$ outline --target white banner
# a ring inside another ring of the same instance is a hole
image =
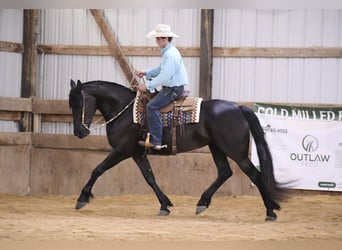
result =
[[[254,111],[258,117],[265,132],[265,136],[269,146],[273,159],[275,177],[280,182],[284,182],[295,181],[291,184],[291,188],[298,189],[342,191],[342,108],[318,108],[298,106],[286,106],[263,104],[258,103],[254,105]],[[253,140],[251,160],[259,169],[259,162],[255,146]]]

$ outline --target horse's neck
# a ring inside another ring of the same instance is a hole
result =
[[[96,99],[97,107],[104,117],[108,118],[117,113],[122,109],[130,102],[135,98],[135,95],[127,89],[127,90],[116,84],[111,85],[107,84],[99,84],[90,86],[86,89],[87,93],[95,97]]]

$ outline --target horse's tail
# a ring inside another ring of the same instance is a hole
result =
[[[268,195],[272,200],[277,201],[283,200],[286,196],[286,189],[282,187],[283,185],[277,182],[274,175],[274,171],[272,157],[267,143],[264,136],[264,132],[262,128],[258,118],[252,110],[244,106],[239,106],[242,112],[248,123],[250,130],[255,142],[258,156],[260,165],[261,179],[262,186]]]

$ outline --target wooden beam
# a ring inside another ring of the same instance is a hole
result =
[[[0,97],[0,120],[5,121],[13,121],[20,122],[21,124],[23,117],[23,111],[27,114],[32,111],[32,102],[31,98],[25,98],[5,97]]]
[[[31,10],[24,10],[23,27],[23,39],[24,49],[22,63],[22,72],[21,93],[21,97],[26,98],[30,98],[35,95],[35,91],[37,68],[37,48],[36,33],[38,17],[38,13],[37,10],[29,9]],[[20,132],[33,132],[33,118],[32,114],[28,113],[23,113],[23,118],[20,124]]]
[[[67,123],[71,123],[73,122],[73,118],[72,115],[62,115],[52,114],[54,115],[44,114],[46,115],[41,115],[41,122],[46,122]],[[95,117],[94,118],[95,120]]]
[[[224,48],[214,47],[214,57],[244,57],[249,58],[253,57],[260,58],[342,58],[342,48],[336,47],[324,47],[290,48],[266,48],[246,47],[228,48]]]
[[[257,58],[342,58],[342,47],[262,47],[213,47],[213,57],[244,57],[248,58],[252,57]],[[109,46],[95,45],[37,45],[37,54],[44,54],[67,55],[98,55],[109,56],[113,54],[111,51]],[[123,53],[127,56],[160,56],[160,49],[154,46],[121,46]],[[23,53],[23,45],[18,43],[0,41],[0,51]],[[183,57],[200,57],[200,47],[177,47],[181,53]]]
[[[342,48],[338,47],[296,47],[291,48],[273,47],[272,48],[268,47],[213,47],[213,57],[243,57],[250,58],[248,57],[263,58],[342,58]],[[98,46],[76,45],[38,45],[38,53],[66,55],[112,55],[109,46]],[[157,47],[143,46],[120,46],[125,55],[130,56],[160,56],[160,51]],[[178,47],[183,57],[200,57],[200,48],[196,47]]]
[[[11,121],[21,121],[21,114],[24,110],[26,114],[27,113],[33,113],[35,118],[39,116],[39,119],[36,121],[43,122],[70,123],[74,121],[73,120],[70,108],[68,106],[68,100],[64,99],[54,99],[24,98],[4,97],[0,97],[0,120]],[[324,107],[332,107],[341,108],[342,106],[339,104],[328,104],[298,103],[268,103],[270,104],[288,106],[301,106]],[[254,102],[238,102],[238,104],[246,106],[253,109]],[[100,120],[102,116],[99,111],[97,111],[92,121]],[[39,132],[39,128],[34,131]],[[38,126],[38,122],[36,125]]]
[[[72,55],[98,55],[109,56],[113,54],[109,46],[85,45],[38,45],[38,53],[43,54]],[[153,46],[154,47],[148,46],[121,46],[122,52],[127,56],[156,56],[160,57],[160,48]],[[188,57],[198,57],[200,54],[200,49],[197,47],[177,47],[183,56]]]
[[[213,51],[213,23],[214,11],[206,9],[201,11],[201,25],[200,48],[200,65],[199,96],[207,100],[211,99],[212,91],[211,92],[212,86],[212,73]]]
[[[40,133],[32,133],[32,145],[36,148],[62,149],[63,150],[67,149],[71,150],[82,149],[91,150],[110,151],[111,149],[108,143],[106,136],[98,135],[90,135],[86,137],[81,140],[78,138],[72,135],[47,134]]]
[[[110,27],[106,21],[100,10],[96,9],[92,9],[90,10],[96,21],[109,46],[111,52],[118,62],[128,82],[132,85],[137,85],[138,83],[132,68],[130,66],[116,38],[114,33],[110,28]]]
[[[0,41],[0,51],[13,52],[19,53],[23,53],[23,45],[18,43],[2,41]]]
[[[50,114],[44,114],[42,115],[41,116],[41,122],[45,122],[66,123],[71,123],[73,122],[73,118],[71,114],[69,115]],[[100,114],[96,113],[93,118],[93,122],[101,119],[104,117]],[[101,123],[102,122],[98,123],[101,124]]]
[[[263,47],[239,47],[233,48],[213,47],[213,57],[234,57],[279,58],[342,58],[342,48],[336,47],[317,47],[287,48],[275,47],[271,48]],[[38,53],[65,55],[102,55],[107,56],[112,54],[109,46],[79,45],[38,45]],[[160,51],[158,47],[144,46],[121,46],[123,53],[128,56],[160,56]],[[184,57],[200,57],[200,47],[178,47],[179,50]]]
[[[0,145],[21,145],[19,146],[31,145],[31,142],[32,138],[31,133],[25,133],[7,132],[0,132]]]
[[[13,111],[1,111],[0,109],[0,120],[5,121],[20,121],[21,119],[21,113]]]
[[[63,115],[67,114],[69,115],[71,114],[71,110],[69,106],[68,100],[64,100],[62,99],[58,100],[52,99],[46,99],[34,98],[32,104],[32,112],[36,114],[56,114]]]
[[[7,97],[0,97],[0,110],[5,111],[24,111],[28,112],[32,111],[32,99],[30,98],[25,98]]]
[[[32,97],[35,93],[35,89],[36,75],[37,70],[36,66],[37,62],[37,48],[36,33],[37,23],[38,19],[36,10],[24,10],[24,15],[23,42],[24,48],[22,64],[22,80],[21,93],[21,97],[28,98]]]

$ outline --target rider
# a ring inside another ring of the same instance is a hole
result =
[[[147,90],[152,93],[154,93],[156,88],[163,87],[157,94],[147,105],[146,113],[147,117],[147,123],[151,137],[150,143],[146,145],[144,141],[139,141],[139,145],[146,147],[151,147],[156,150],[159,150],[163,148],[162,141],[162,134],[163,130],[159,110],[171,103],[182,95],[184,90],[184,85],[188,84],[188,77],[182,57],[179,51],[171,42],[174,37],[180,37],[172,32],[170,26],[165,24],[158,24],[154,29],[145,36],[148,38],[155,38],[158,45],[161,50],[161,55],[162,57],[160,66],[156,68],[136,72],[137,76],[140,77],[146,76],[147,81],[146,85],[141,83],[137,86],[137,90],[144,92]]]

